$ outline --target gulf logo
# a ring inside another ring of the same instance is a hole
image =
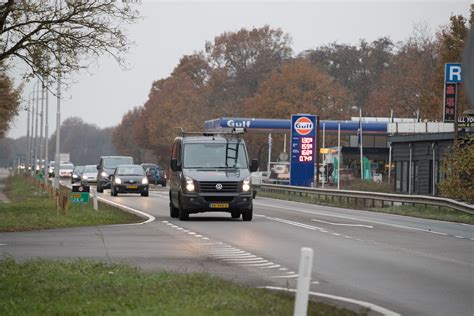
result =
[[[309,118],[305,117],[301,117],[297,119],[294,124],[294,127],[297,133],[304,136],[310,134],[313,129],[314,128],[313,123]]]

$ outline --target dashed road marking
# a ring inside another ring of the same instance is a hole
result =
[[[337,223],[330,222],[321,220],[313,219],[311,219],[312,221],[319,222],[331,225],[338,226],[343,226],[356,227],[360,227],[369,228],[371,229],[375,227],[369,225],[355,224]]]

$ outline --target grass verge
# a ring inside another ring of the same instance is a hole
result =
[[[427,219],[439,220],[452,222],[456,222],[470,224],[474,224],[474,215],[451,209],[441,207],[417,205],[418,206],[410,206],[376,207],[367,208],[360,205],[359,207],[353,200],[349,201],[343,200],[340,202],[335,199],[334,201],[329,199],[317,199],[315,196],[312,200],[310,197],[295,195],[288,195],[258,191],[257,197],[258,196],[293,201],[319,205],[339,207],[345,208],[358,209],[383,213],[409,216]]]
[[[124,264],[110,264],[81,260],[69,262],[38,259],[19,263],[9,257],[0,260],[0,315],[76,315],[80,314],[99,315],[274,315],[292,315],[294,299],[291,295],[239,285],[204,274],[175,274],[164,272],[144,272]],[[308,315],[364,315],[325,304],[310,301]]]
[[[25,178],[20,176],[8,177],[5,192],[11,203],[0,203],[0,231],[20,231],[68,227],[102,225],[132,223],[142,221],[139,217],[106,204],[100,203],[99,207],[99,211],[94,211],[90,203],[83,206],[73,205],[68,211],[66,215],[61,212],[57,212],[55,201],[47,196],[48,194],[40,190]]]

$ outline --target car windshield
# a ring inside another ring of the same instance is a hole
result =
[[[77,173],[83,172],[85,168],[84,166],[77,166],[74,168],[74,172]]]
[[[140,176],[144,175],[144,171],[142,167],[140,166],[128,166],[124,167],[119,167],[117,171],[117,175],[128,176]]]
[[[248,168],[248,165],[245,148],[243,144],[231,143],[228,144],[224,143],[189,143],[184,145],[184,168],[227,168],[244,169]],[[227,159],[226,156],[226,150],[227,152]]]
[[[74,165],[72,164],[60,164],[60,169],[74,169]]]
[[[132,164],[133,162],[131,157],[115,157],[111,158],[104,158],[103,160],[103,164],[105,168],[114,168],[122,164]]]
[[[83,172],[86,173],[93,173],[97,172],[97,167],[94,165],[89,165],[91,166],[87,166],[85,167]]]

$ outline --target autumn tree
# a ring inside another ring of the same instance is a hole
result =
[[[432,79],[431,86],[437,95],[436,106],[439,114],[438,118],[442,120],[442,106],[444,91],[444,68],[446,63],[462,63],[462,56],[468,33],[474,23],[474,7],[471,5],[471,13],[469,21],[461,15],[454,15],[450,17],[450,24],[442,28],[440,32],[438,32],[437,37],[439,43],[437,51],[438,57],[436,67],[436,74]],[[463,85],[460,83],[458,91],[458,113],[461,113],[469,108],[468,101],[464,92]]]
[[[124,26],[138,20],[139,15],[131,1],[98,0],[82,1],[20,1],[8,0],[0,2],[0,61],[18,60],[23,61],[27,68],[25,75],[53,79],[59,71],[63,77],[80,69],[82,60],[95,59],[104,53],[113,57],[120,65],[124,65],[124,55],[128,50],[130,43],[124,31]]]
[[[312,113],[318,115],[324,119],[329,119],[348,118],[349,110],[349,96],[347,90],[338,82],[334,80],[326,73],[313,66],[307,61],[298,59],[291,62],[284,64],[279,68],[274,70],[262,83],[254,97],[248,99],[244,111],[251,117],[276,118],[289,118],[291,114],[298,113]]]
[[[5,68],[0,61],[0,140],[4,137],[10,126],[12,120],[18,113],[20,105],[20,88],[14,88],[12,80],[8,76]]]
[[[101,155],[113,155],[117,152],[112,143],[112,128],[103,129],[91,124],[85,123],[81,118],[75,117],[70,117],[62,122],[60,130],[61,136],[61,152],[70,153],[71,161],[75,164],[81,165],[90,164],[97,164]],[[54,152],[56,137],[56,133],[53,133],[49,140],[49,157],[54,157]]]
[[[443,161],[442,169],[446,176],[438,185],[441,194],[444,196],[457,199],[461,199],[469,202],[474,203],[474,138],[472,135],[471,138],[467,140],[453,144],[449,152]]]
[[[239,115],[244,99],[253,95],[256,91],[261,80],[269,73],[281,65],[281,63],[291,58],[292,51],[290,45],[291,37],[280,29],[272,29],[267,25],[260,28],[247,29],[243,28],[236,32],[226,32],[216,37],[213,42],[207,41],[205,49],[210,64],[213,70],[211,79],[212,93],[209,97],[209,106],[220,110],[228,115]]]
[[[358,45],[351,45],[334,43],[301,53],[300,56],[308,60],[317,67],[325,71],[332,77],[348,89],[352,96],[351,105],[357,107],[362,107],[365,116],[371,112],[363,107],[366,105],[369,93],[378,81],[383,72],[390,67],[393,54],[394,45],[389,38],[383,37],[376,40],[371,43],[361,40]]]
[[[436,94],[431,85],[432,78],[436,75],[436,70],[437,56],[435,53],[437,42],[433,41],[425,30],[420,29],[413,34],[405,43],[398,47],[397,52],[393,57],[391,61],[391,66],[383,71],[378,81],[373,83],[364,108],[374,116],[388,116],[392,109],[397,117],[416,117],[432,119],[436,119],[439,114],[439,108],[434,105],[437,99]]]
[[[300,113],[309,113],[317,115],[324,119],[346,119],[350,117],[350,98],[348,92],[340,83],[333,79],[326,73],[311,65],[309,61],[298,59],[285,64],[279,68],[274,70],[262,83],[254,96],[247,100],[244,111],[248,117],[265,118],[290,118],[291,114]],[[249,137],[249,147],[253,158],[261,154],[261,150],[257,145],[266,142],[262,137]],[[283,148],[283,137],[278,136],[278,139],[274,141],[275,148]]]

